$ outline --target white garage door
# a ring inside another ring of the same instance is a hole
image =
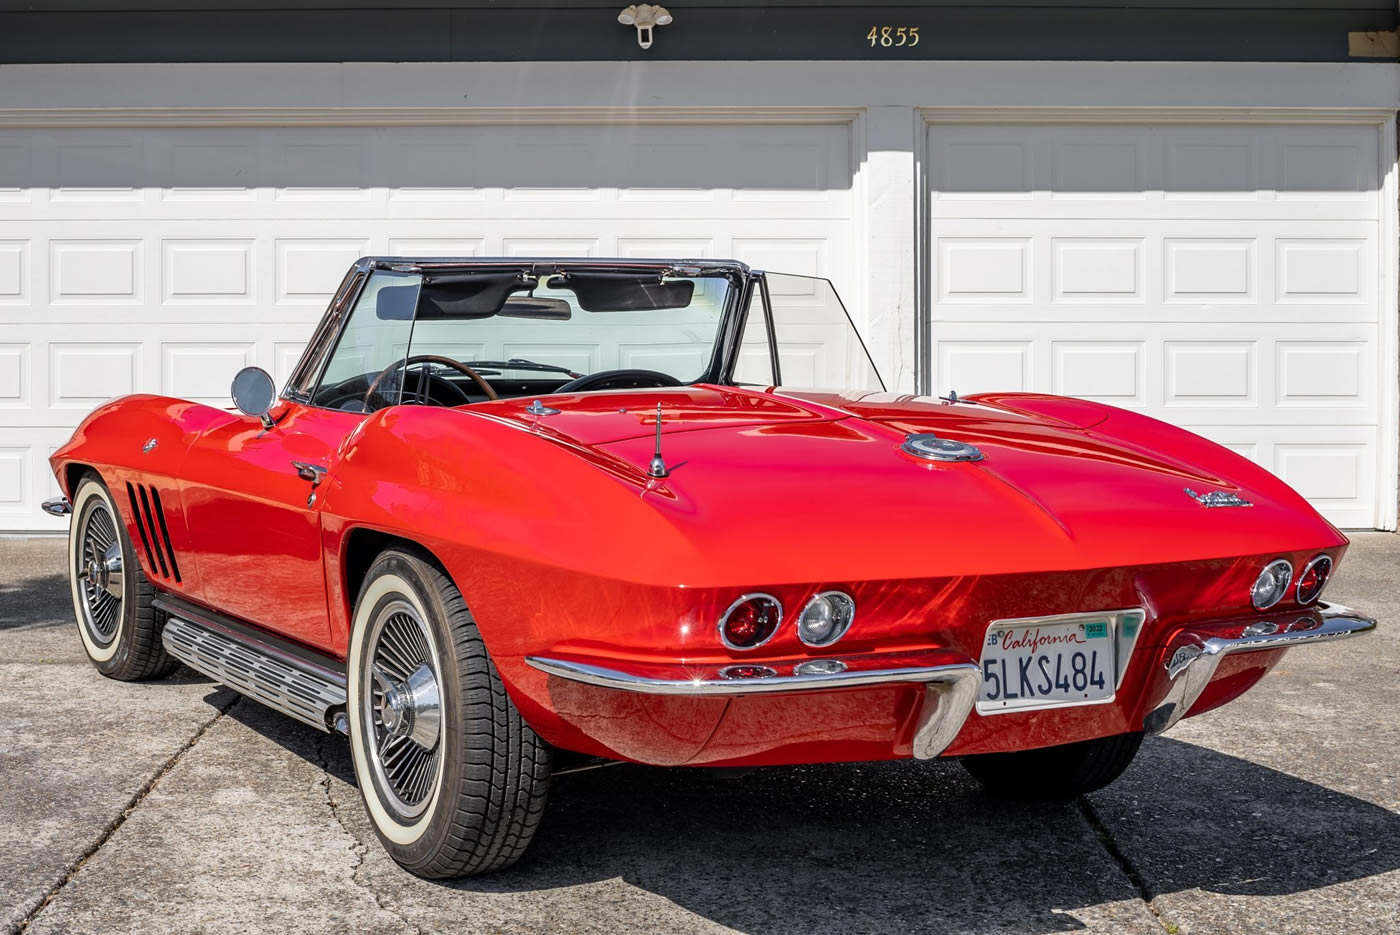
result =
[[[736,257],[761,267],[830,276],[841,285],[852,250],[851,127],[844,125],[593,126],[348,128],[7,130],[0,133],[0,530],[57,528],[61,524],[38,512],[37,502],[54,491],[45,460],[87,412],[108,398],[131,392],[156,392],[227,406],[229,378],[242,366],[256,364],[285,379],[349,262],[363,254],[659,256]]]
[[[1378,425],[1379,232],[1379,132],[1372,126],[1126,126],[1058,125],[932,125],[928,140],[935,383],[940,391],[1029,390],[1075,395],[1140,410],[1223,443],[1282,476],[1339,526],[1369,528],[1378,522],[1378,492],[1391,489],[1378,472],[1380,445],[1396,445],[1396,427]]]

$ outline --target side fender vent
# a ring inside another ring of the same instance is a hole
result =
[[[158,489],[144,485],[132,485],[129,481],[126,485],[132,513],[147,561],[147,567],[164,578],[180,582],[181,577],[176,556],[171,543],[164,511]]]

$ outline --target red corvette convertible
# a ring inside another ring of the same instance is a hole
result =
[[[1367,632],[1375,621],[1319,599],[1348,541],[1280,480],[1229,450],[1131,411],[1034,393],[918,398],[887,393],[829,283],[712,261],[367,258],[354,264],[281,395],[264,372],[248,368],[232,384],[237,412],[149,394],[118,399],[92,413],[51,460],[65,497],[44,507],[71,516],[69,559],[78,632],[94,665],[112,679],[150,679],[184,664],[318,729],[348,733],[357,780],[377,834],[400,865],[427,878],[487,872],[519,859],[537,829],[552,771],[621,761],[670,766],[739,766],[954,756],[994,795],[1072,797],[1111,782],[1129,765],[1143,737],[1239,697],[1295,646]]]

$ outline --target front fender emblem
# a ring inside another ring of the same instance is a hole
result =
[[[152,437],[145,442],[142,448],[143,453],[149,453],[155,449],[158,445],[158,442],[156,438]]]
[[[1200,495],[1191,488],[1184,488],[1184,493],[1196,500],[1202,506],[1208,508],[1237,507],[1251,507],[1253,503],[1235,494],[1224,491],[1211,491]]]

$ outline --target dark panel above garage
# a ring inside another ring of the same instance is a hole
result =
[[[269,9],[270,0],[216,0],[200,3],[148,0],[60,0],[43,3],[0,0],[0,26],[8,40],[0,49],[0,62],[496,61],[853,59],[1255,61],[1357,61],[1348,54],[1349,33],[1395,30],[1398,10],[1393,0],[1351,0],[1344,4],[1305,3],[1300,0],[1194,0],[1116,0],[1112,3],[1033,0],[996,4],[887,0],[878,4],[809,0],[758,4],[731,0],[668,4],[675,23],[656,29],[652,49],[639,49],[635,31],[615,20],[623,4],[588,0],[488,2],[464,0],[418,0],[395,9],[367,0],[298,0]]]

